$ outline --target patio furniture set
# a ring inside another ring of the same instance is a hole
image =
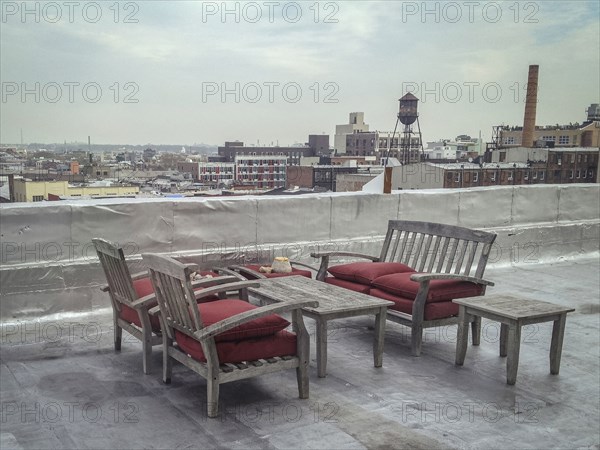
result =
[[[373,351],[374,367],[382,367],[386,319],[411,327],[411,350],[414,357],[421,354],[423,328],[458,323],[456,365],[464,364],[470,323],[473,345],[480,345],[481,317],[501,322],[500,356],[507,356],[507,384],[515,384],[518,364],[521,326],[550,320],[554,322],[550,360],[551,374],[558,374],[566,316],[572,309],[562,308],[546,303],[496,296],[482,297],[487,287],[495,284],[482,278],[496,234],[460,227],[433,223],[391,220],[379,257],[345,252],[312,253],[322,261],[314,280],[310,266],[294,263],[287,273],[264,271],[260,265],[232,266],[200,272],[195,264],[185,264],[167,256],[142,254],[148,273],[130,275],[122,248],[104,239],[92,239],[109,285],[102,289],[109,293],[113,309],[115,351],[121,350],[122,329],[142,341],[143,372],[148,374],[152,346],[163,344],[163,381],[170,384],[173,359],[206,378],[208,417],[217,417],[220,384],[286,369],[296,368],[299,398],[309,398],[309,338],[303,319],[305,315],[316,322],[317,371],[319,377],[326,377],[328,321],[364,315],[375,316]],[[362,258],[368,261],[330,266],[332,257]],[[283,312],[291,314],[291,323],[282,317]],[[249,302],[250,298],[259,300],[260,307]]]

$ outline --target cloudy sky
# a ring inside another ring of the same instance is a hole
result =
[[[420,122],[425,141],[468,134],[489,140],[493,124],[522,124],[528,64],[540,64],[537,125],[584,121],[587,106],[600,101],[600,10],[598,1],[407,2],[403,1],[269,2],[138,1],[134,2],[2,2],[1,59],[2,98],[0,124],[1,143],[19,143],[22,129],[24,142],[87,141],[88,134],[96,144],[221,144],[226,140],[242,140],[250,144],[285,145],[307,141],[307,134],[334,134],[336,124],[346,123],[350,111],[363,111],[371,129],[387,131],[394,128],[399,98],[409,89],[419,97]]]

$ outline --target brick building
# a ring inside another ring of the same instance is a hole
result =
[[[338,175],[343,174],[356,174],[358,171],[358,167],[334,165],[315,165],[311,166],[287,166],[287,178],[286,187],[289,189],[295,186],[303,188],[323,188],[321,189],[337,192],[336,180]]]

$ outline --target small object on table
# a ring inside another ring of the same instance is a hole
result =
[[[292,272],[292,268],[288,258],[286,257],[276,257],[273,262],[271,266],[273,272],[278,273],[290,273]]]

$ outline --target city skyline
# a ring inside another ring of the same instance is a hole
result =
[[[490,141],[492,125],[522,125],[528,64],[540,65],[537,125],[580,123],[585,120],[585,108],[600,100],[598,42],[600,35],[598,2],[275,2],[228,2],[225,10],[222,2],[154,2],[110,3],[2,2],[2,96],[0,126],[2,143],[12,143],[27,142],[57,143],[78,141],[105,144],[141,145],[145,143],[192,145],[199,142],[213,146],[235,139],[251,145],[288,145],[304,142],[308,134],[335,134],[335,125],[346,123],[350,112],[362,111],[371,130],[393,131],[400,97],[409,89],[417,95],[424,142],[466,134]]]

